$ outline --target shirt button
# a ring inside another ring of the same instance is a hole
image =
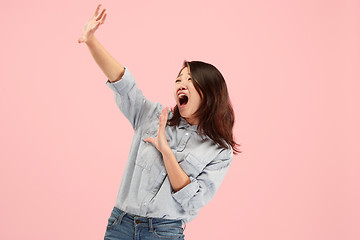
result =
[[[186,137],[188,134],[189,133],[185,133]]]
[[[142,204],[145,206],[148,204],[146,203]]]
[[[167,174],[164,172],[160,173],[164,176]]]

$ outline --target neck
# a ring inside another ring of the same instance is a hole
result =
[[[197,119],[185,118],[186,121],[191,125],[197,125],[199,121]]]

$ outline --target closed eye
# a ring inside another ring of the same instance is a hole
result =
[[[182,80],[176,79],[175,82],[176,83],[180,82]],[[192,79],[193,78],[188,78],[188,81],[191,81]]]

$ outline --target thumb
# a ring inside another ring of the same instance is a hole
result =
[[[149,142],[153,144],[154,142],[154,138],[153,138],[148,137],[144,139],[144,141]]]

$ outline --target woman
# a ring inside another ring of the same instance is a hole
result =
[[[233,156],[233,152],[238,153],[238,145],[233,139],[234,114],[230,102],[225,81],[222,75],[213,65],[199,61],[185,62],[175,81],[174,88],[174,96],[177,104],[171,112],[158,103],[151,102],[143,96],[129,70],[118,63],[95,38],[94,33],[100,25],[104,23],[106,16],[104,8],[100,13],[101,4],[99,4],[94,15],[85,26],[83,33],[78,42],[85,42],[96,62],[108,78],[107,85],[114,93],[116,104],[132,125],[134,132],[134,137],[114,208],[109,219],[104,239],[184,239],[184,230],[182,226],[196,217],[200,209],[212,199],[230,166]]]

